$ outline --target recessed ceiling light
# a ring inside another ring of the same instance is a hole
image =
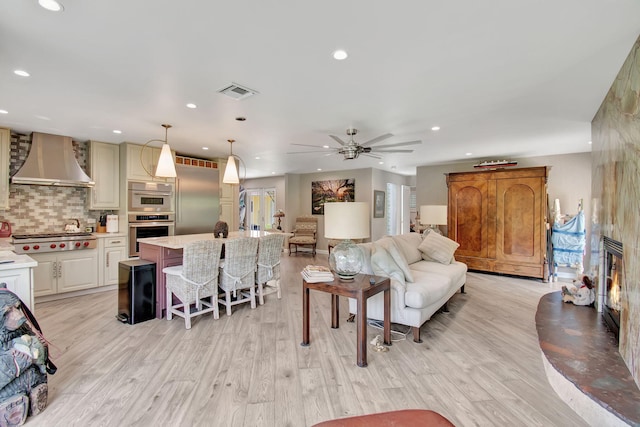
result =
[[[468,152],[464,155],[469,156],[470,156],[474,153]]]
[[[44,8],[48,10],[58,12],[56,11],[61,11],[64,9],[62,5],[58,2],[54,0],[38,0],[39,5]]]
[[[592,141],[588,141],[588,144],[591,145],[592,143]]]
[[[35,115],[36,118],[43,120],[49,121],[52,119],[46,116],[39,115]]]
[[[236,117],[235,120],[238,121],[246,121],[246,117],[239,116],[241,117]]]
[[[440,127],[438,126],[434,126],[430,129],[433,131],[437,131],[440,130]]]
[[[8,111],[6,110],[0,110],[0,114],[8,114]]]
[[[339,60],[343,60],[347,58],[348,56],[347,52],[341,49],[334,51],[333,54],[334,59]]]
[[[322,171],[322,169],[320,168],[318,168],[317,171]]]
[[[260,160],[260,156],[256,156],[255,158],[256,160]]]
[[[186,103],[186,107],[192,109],[198,108],[197,107],[197,105],[192,103],[188,103],[187,105]]]
[[[323,145],[323,148],[327,149],[330,148],[328,145]]]
[[[206,147],[202,147],[203,150],[207,150],[210,148]]]
[[[277,173],[274,171],[273,170],[271,174],[274,175]]]
[[[29,77],[30,75],[29,73],[23,70],[15,70],[14,73],[15,74],[19,76],[25,77]]]
[[[377,162],[381,165],[385,163],[382,161]]]
[[[120,134],[123,132],[120,130],[113,130],[113,133],[116,134]]]

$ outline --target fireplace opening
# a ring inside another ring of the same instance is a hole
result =
[[[605,283],[602,308],[603,317],[606,325],[619,342],[620,316],[622,287],[624,284],[624,268],[623,247],[622,243],[604,236],[603,240],[604,256],[604,283]]]

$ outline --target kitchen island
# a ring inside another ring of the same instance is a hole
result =
[[[162,318],[166,310],[166,300],[165,277],[162,271],[165,267],[178,265],[182,265],[182,252],[184,247],[190,243],[201,240],[212,240],[217,239],[213,233],[205,233],[201,234],[177,235],[171,236],[155,237],[138,239],[140,259],[151,261],[156,263],[156,318]],[[245,237],[250,237],[259,238],[276,232],[258,231],[253,230],[247,231],[228,232],[228,238],[218,238],[224,242],[235,239]],[[291,237],[292,233],[285,233],[277,232],[278,234],[283,234]]]

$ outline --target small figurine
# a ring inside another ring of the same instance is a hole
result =
[[[215,224],[214,229],[214,234],[216,238],[227,238],[229,232],[227,223],[223,221],[219,221]]]
[[[591,280],[588,276],[583,276],[580,288],[572,284],[567,286],[562,286],[563,302],[570,302],[576,305],[588,306],[593,304],[595,301],[595,289],[593,288],[593,284]]]
[[[383,347],[383,342],[380,335],[376,335],[374,339],[369,343],[374,346],[374,350],[378,352],[384,352],[388,351],[388,347],[384,346]]]

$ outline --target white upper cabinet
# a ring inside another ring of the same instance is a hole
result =
[[[146,146],[129,143],[123,143],[121,149],[125,151],[121,154],[121,158],[126,166],[126,180],[156,182],[175,182],[175,178],[158,178],[153,176],[156,168],[161,151],[161,147],[156,147]]]
[[[10,130],[5,128],[0,128],[0,210],[5,210],[9,208],[9,175],[10,153]]]
[[[119,209],[119,176],[120,172],[119,151],[119,145],[115,144],[111,144],[95,141],[90,141],[89,146],[90,156],[89,175],[95,182],[95,186],[88,189],[89,195],[89,209]]]

